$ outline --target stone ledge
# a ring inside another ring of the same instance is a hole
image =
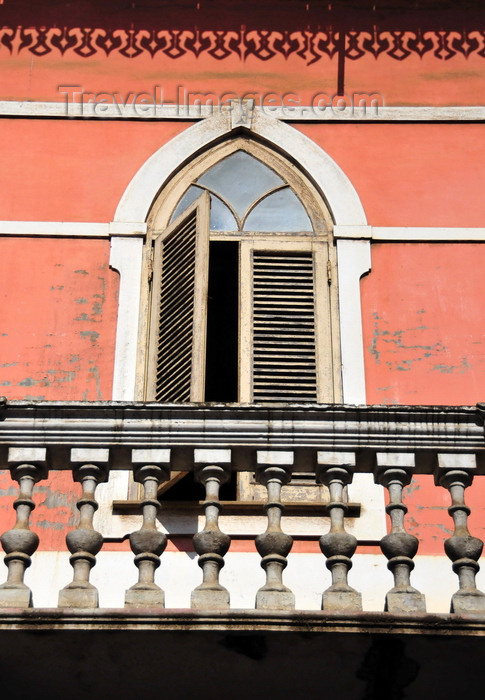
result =
[[[118,402],[34,402],[8,401],[0,399],[0,459],[5,463],[8,447],[41,447],[49,449],[49,464],[52,469],[69,469],[69,450],[73,448],[111,448],[110,459],[111,469],[132,469],[130,449],[171,448],[172,469],[188,470],[193,468],[193,449],[233,449],[233,468],[241,471],[252,470],[256,449],[295,450],[295,467],[300,471],[313,472],[314,450],[360,451],[356,466],[356,472],[372,471],[374,452],[396,451],[417,452],[414,473],[434,473],[435,452],[476,453],[479,457],[477,473],[485,473],[484,409],[481,404],[475,407],[425,406],[362,406],[311,404],[292,404],[268,406],[224,404],[192,404],[182,405]]]
[[[138,630],[191,631],[205,631],[331,633],[419,635],[458,636],[485,636],[485,616],[471,614],[467,615],[422,613],[399,615],[382,612],[358,612],[350,614],[324,611],[297,611],[287,612],[252,610],[210,611],[198,611],[187,609],[174,609],[150,608],[143,611],[126,609],[67,610],[59,609],[33,609],[25,610],[9,608],[0,611],[0,632],[11,630],[84,630],[88,631],[101,630],[123,631]]]

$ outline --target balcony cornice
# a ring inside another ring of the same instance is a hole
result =
[[[54,630],[62,627],[63,631],[71,630],[156,631],[216,631],[328,633],[342,632],[351,633],[393,634],[397,635],[408,634],[456,636],[485,636],[485,617],[477,614],[468,615],[428,613],[390,614],[386,612],[355,612],[311,611],[274,611],[260,610],[198,611],[187,609],[161,609],[155,608],[142,610],[118,609],[104,609],[82,610],[36,608],[23,610],[13,609],[0,609],[0,630]]]
[[[264,406],[225,404],[189,404],[185,405],[123,402],[40,402],[4,401],[0,407],[0,458],[8,447],[28,446],[49,448],[51,468],[66,469],[65,451],[74,447],[98,447],[111,448],[111,467],[118,469],[130,469],[132,465],[127,455],[129,449],[163,447],[172,448],[173,463],[189,468],[193,448],[217,449],[223,447],[236,451],[232,469],[247,469],[256,449],[275,450],[294,450],[299,469],[313,471],[315,450],[357,451],[359,458],[355,471],[368,471],[376,451],[413,451],[416,455],[415,473],[432,473],[435,467],[434,455],[438,452],[477,453],[479,473],[485,468],[485,447],[482,404],[472,407],[428,406],[363,406],[303,404]]]

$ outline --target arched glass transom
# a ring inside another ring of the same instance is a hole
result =
[[[242,150],[238,150],[222,159],[202,174],[186,191],[180,199],[171,217],[172,222],[181,214],[205,191],[209,192],[211,202],[210,231],[259,232],[280,232],[284,233],[313,232],[313,226],[302,202],[292,189],[275,171],[252,155]]]
[[[157,401],[207,401],[252,403],[333,401],[339,396],[338,355],[333,339],[338,338],[335,263],[335,249],[331,242],[332,220],[323,198],[308,178],[295,165],[261,143],[238,137],[197,155],[163,187],[148,217],[151,278],[150,330],[147,365],[146,398]]]

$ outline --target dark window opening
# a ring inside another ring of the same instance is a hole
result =
[[[211,402],[238,402],[238,315],[239,311],[238,288],[238,258],[239,246],[237,242],[214,241],[210,242],[208,300],[205,400]]]
[[[161,501],[175,502],[180,501],[202,501],[206,498],[204,488],[199,482],[195,481],[193,472],[188,472],[185,476],[163,493],[160,498]],[[235,501],[237,492],[237,473],[232,471],[231,476],[229,481],[221,485],[220,492],[220,500],[225,501]]]

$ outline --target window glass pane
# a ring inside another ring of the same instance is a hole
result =
[[[215,165],[200,177],[198,181],[226,199],[238,214],[242,217],[250,205],[256,200],[275,187],[284,184],[283,180],[271,169],[252,156],[243,151],[237,151]]]
[[[210,229],[218,231],[237,231],[238,227],[235,218],[227,206],[223,202],[213,195],[211,195]]]
[[[282,190],[275,192],[264,199],[252,210],[247,219],[244,226],[244,230],[249,231],[257,231],[266,232],[277,231],[281,232],[312,231],[313,228],[309,218],[301,202],[289,187]]]
[[[187,190],[179,201],[171,217],[170,222],[174,221],[180,214],[182,214],[202,193],[204,191],[197,187],[192,185]]]

